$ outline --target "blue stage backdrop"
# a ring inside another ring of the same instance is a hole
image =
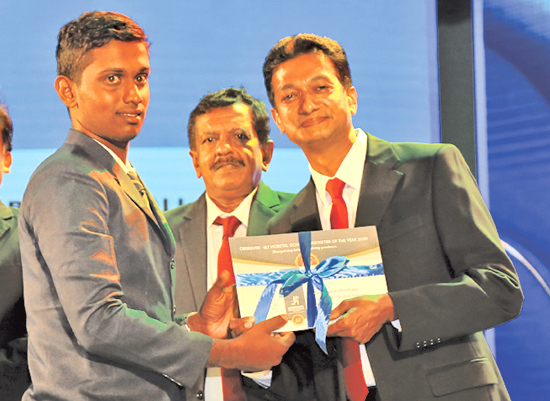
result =
[[[439,142],[436,0],[397,0],[304,1],[288,0],[270,1],[220,0],[147,2],[140,0],[59,0],[55,2],[0,0],[0,98],[7,103],[14,121],[15,132],[12,173],[4,176],[0,197],[5,203],[20,201],[29,176],[37,165],[63,143],[70,124],[67,112],[53,88],[56,71],[55,53],[56,37],[61,26],[88,10],[112,10],[128,14],[143,27],[150,38],[152,73],[150,81],[152,97],[147,119],[139,137],[133,142],[129,157],[160,204],[169,208],[195,200],[205,188],[195,176],[187,148],[186,129],[189,113],[204,94],[229,86],[243,86],[269,106],[263,83],[262,64],[269,49],[282,37],[302,32],[324,35],[340,41],[348,53],[354,83],[359,95],[359,111],[353,123],[375,135],[391,141]],[[484,0],[487,89],[487,106],[490,206],[498,228],[518,269],[526,298],[522,316],[496,329],[497,360],[514,401],[550,400],[550,347],[548,308],[550,304],[550,255],[547,245],[550,239],[550,216],[545,201],[550,195],[548,172],[550,168],[548,130],[550,126],[550,0]],[[263,179],[274,189],[297,192],[308,180],[307,160],[272,124],[272,137],[276,146],[273,163]],[[483,0],[471,0],[477,5]]]
[[[550,197],[550,0],[485,0],[485,27],[488,146],[491,210],[502,239],[506,242],[522,283],[525,299],[521,316],[496,330],[497,360],[513,401],[550,400],[550,275],[550,209],[546,203]]]
[[[439,140],[436,19],[435,0],[401,1],[391,5],[382,0],[337,2],[333,1],[218,1],[76,1],[61,0],[54,3],[34,1],[1,0],[0,29],[0,95],[9,106],[15,127],[13,172],[6,176],[0,194],[4,202],[20,200],[30,173],[41,159],[63,143],[70,123],[66,110],[54,91],[53,84],[56,74],[55,49],[58,31],[63,24],[90,10],[113,10],[127,14],[142,26],[152,42],[150,54],[152,67],[150,108],[142,132],[132,144],[130,158],[160,204],[166,199],[169,208],[196,199],[205,188],[195,176],[188,153],[186,128],[189,114],[204,94],[229,86],[246,87],[251,94],[269,104],[263,83],[262,66],[267,52],[280,38],[302,32],[328,36],[340,42],[348,53],[355,85],[359,94],[359,112],[354,124],[384,139],[429,142]],[[298,191],[308,179],[307,161],[272,122],[272,136],[276,148],[272,166],[263,179],[274,188],[289,191]]]

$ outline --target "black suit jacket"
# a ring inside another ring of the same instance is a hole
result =
[[[355,226],[377,226],[389,292],[403,330],[399,334],[389,322],[366,346],[382,401],[400,400],[505,400],[509,398],[498,369],[481,331],[512,319],[519,314],[523,299],[517,275],[501,244],[493,222],[472,176],[459,151],[453,145],[397,143],[388,143],[368,134],[368,147]],[[289,205],[269,222],[269,233],[280,233],[321,229],[314,184],[311,180]],[[339,357],[331,353],[327,359],[333,358],[340,379],[335,384],[343,385]],[[341,389],[335,388],[328,400],[344,400]],[[308,339],[315,348],[311,334]]]

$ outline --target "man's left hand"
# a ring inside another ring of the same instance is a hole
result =
[[[327,336],[331,336],[348,337],[360,343],[366,343],[380,330],[385,323],[396,319],[392,300],[388,294],[380,295],[368,295],[352,298],[344,301],[337,306],[332,312],[330,318],[332,320],[340,318],[335,322],[328,325]]]
[[[244,332],[250,329],[255,324],[256,318],[252,316],[241,318],[235,318],[230,321],[229,326],[229,337],[234,338],[238,337]]]

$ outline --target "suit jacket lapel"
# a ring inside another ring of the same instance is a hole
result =
[[[122,169],[119,164],[115,162],[112,172],[116,180],[119,184],[121,188],[132,200],[150,219],[153,224],[157,227],[164,239],[164,245],[167,252],[172,255],[175,251],[175,240],[162,212],[159,208],[149,191],[144,185],[147,196],[148,198],[149,206],[145,201],[128,175]]]
[[[193,205],[193,206],[183,218],[183,222],[180,227],[179,238],[189,238],[189,233],[192,233],[193,241],[181,241],[181,246],[183,249],[185,257],[185,267],[190,278],[193,295],[196,307],[200,307],[207,294],[207,249],[206,226],[206,200],[204,192],[199,199]]]
[[[182,217],[183,221],[179,229],[179,238],[189,238],[189,233],[193,233],[193,241],[181,241],[180,245],[185,256],[185,268],[190,279],[195,305],[199,308],[207,294],[207,257],[206,218],[207,214],[205,192],[199,198]],[[249,223],[247,235],[262,235],[266,234],[266,227],[267,221],[276,214],[270,208],[279,205],[279,199],[276,193],[267,186],[261,182],[255,198],[252,203],[249,218]]]
[[[267,235],[266,227],[268,220],[276,214],[272,209],[273,208],[280,205],[280,201],[276,192],[262,182],[260,182],[257,193],[251,205],[248,224],[247,236]]]
[[[15,216],[13,211],[8,207],[6,206],[0,201],[0,238],[4,237],[3,236],[10,228],[11,227],[7,220],[11,220]]]
[[[158,206],[156,202],[152,196],[147,188],[145,186],[146,192],[148,197],[151,210],[160,229],[163,234],[165,239],[164,243],[167,250],[169,254],[173,255],[175,251],[176,246],[175,239],[171,230],[165,218],[163,213]]]
[[[148,207],[145,201],[141,195],[128,175],[121,168],[118,163],[115,163],[112,169],[112,172],[122,189],[143,212],[147,215],[159,226],[159,222],[156,218],[152,211],[153,207],[152,204],[155,202],[151,202],[151,196],[148,190],[146,190],[149,200],[150,200],[151,208]]]
[[[311,179],[308,183],[296,197],[293,204],[294,212],[290,217],[292,229],[293,232],[322,230],[322,226],[320,220],[316,197],[316,191],[313,179]]]
[[[399,159],[392,149],[389,143],[367,134],[367,156],[363,174],[361,189],[358,206],[355,225],[358,226],[378,225],[388,206],[400,182],[403,178],[403,173],[394,169],[394,167],[399,161]]]
[[[121,188],[143,212],[149,217],[151,221],[158,229],[163,237],[166,250],[172,255],[175,248],[175,242],[162,213],[158,208],[154,200],[146,188],[151,207],[148,207],[146,203],[127,174],[122,169],[112,156],[99,144],[93,139],[87,135],[72,128],[69,132],[66,143],[81,147],[98,163],[104,167],[110,172]],[[153,210],[158,212],[154,214]]]

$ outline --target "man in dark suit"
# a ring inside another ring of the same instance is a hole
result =
[[[273,154],[273,143],[269,138],[269,117],[264,103],[248,94],[245,89],[228,88],[204,96],[190,115],[188,130],[190,153],[197,176],[204,180],[206,191],[195,202],[172,209],[165,214],[176,241],[176,282],[175,291],[176,313],[187,313],[197,310],[204,301],[208,289],[218,275],[218,256],[222,247],[224,228],[216,223],[218,218],[236,217],[238,221],[233,236],[239,237],[265,234],[267,222],[292,198],[294,194],[274,191],[261,181],[262,172],[268,169]],[[229,400],[229,396],[223,392],[224,382],[220,368],[211,368],[187,392],[188,398],[192,397],[209,401]],[[270,385],[268,391],[287,394],[288,388],[276,388],[279,382],[275,379],[271,387],[271,374],[267,373],[261,376]],[[250,383],[258,392],[262,392],[261,387]],[[258,380],[260,374],[251,375]]]
[[[149,103],[148,77],[150,72],[148,43],[142,29],[129,18],[119,13],[91,12],[61,28],[57,50],[58,72],[54,87],[70,114],[72,126],[65,144],[37,168],[30,180],[22,202],[19,225],[29,340],[29,364],[33,384],[24,395],[23,400],[185,400],[183,387],[192,385],[206,366],[247,369],[267,369],[278,363],[293,340],[292,336],[272,336],[270,331],[286,322],[280,316],[262,327],[255,326],[236,339],[226,339],[229,320],[234,317],[234,293],[224,287],[229,276],[222,274],[210,291],[199,312],[185,318],[180,325],[174,321],[173,296],[175,242],[162,213],[127,158],[129,143],[140,131]]]
[[[30,380],[27,365],[26,317],[23,302],[22,272],[18,231],[18,208],[5,206],[0,200],[0,342],[0,399],[7,401],[21,400],[22,394],[30,384]],[[13,126],[6,108],[0,102],[0,186],[4,174],[9,172],[12,160],[11,154]]]
[[[302,34],[283,39],[272,48],[264,64],[265,83],[272,106],[272,115],[281,131],[302,148],[310,163],[312,178],[306,186],[269,224],[269,233],[278,233],[373,225],[377,227],[389,293],[346,300],[332,311],[331,319],[341,318],[329,326],[328,335],[342,338],[329,344],[329,355],[325,357],[311,345],[314,360],[334,365],[337,373],[333,376],[325,372],[319,399],[334,400],[357,400],[372,399],[385,401],[418,400],[509,400],[508,393],[481,331],[512,319],[519,314],[523,299],[517,275],[503,249],[492,220],[471,174],[460,153],[454,146],[437,144],[388,143],[353,127],[352,116],[357,112],[357,94],[353,86],[345,53],[339,44],[327,38]],[[313,342],[311,334],[297,336],[296,343]]]

